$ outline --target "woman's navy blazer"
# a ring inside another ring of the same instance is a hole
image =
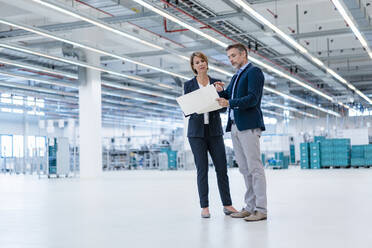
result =
[[[189,123],[188,126],[187,137],[204,137],[205,132],[204,129],[205,125],[204,124],[204,114],[197,114],[195,113],[190,115]],[[210,112],[209,113],[209,126],[208,124],[209,132],[209,136],[219,136],[223,135],[223,131],[221,123],[220,112],[225,112],[226,108]],[[195,76],[194,78],[184,83],[184,93],[186,94],[199,89],[199,86]],[[209,77],[210,81],[210,84],[220,80]]]

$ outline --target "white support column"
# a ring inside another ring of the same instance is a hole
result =
[[[80,154],[80,178],[98,178],[102,173],[102,139],[101,134],[102,130],[101,114],[101,77],[100,72],[86,68],[85,80],[80,80],[81,84],[79,88],[79,132],[80,136],[79,140]],[[86,59],[87,63],[95,65],[100,65],[100,56],[95,53],[86,51]]]
[[[26,169],[28,158],[29,160],[28,143],[29,125],[28,121],[27,120],[27,110],[24,110],[23,117],[23,166],[22,171],[25,175],[26,171]],[[24,100],[24,104],[27,105],[27,98],[25,95]]]

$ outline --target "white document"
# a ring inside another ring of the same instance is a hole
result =
[[[185,115],[189,115],[195,113],[201,114],[217,110],[222,108],[216,100],[219,96],[214,86],[212,85],[207,86],[189,93],[180,97],[176,98],[177,101]]]

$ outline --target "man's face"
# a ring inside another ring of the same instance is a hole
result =
[[[241,68],[243,65],[247,63],[247,58],[245,52],[241,52],[237,49],[236,48],[232,48],[227,51],[227,55],[233,67],[234,67],[237,69]]]

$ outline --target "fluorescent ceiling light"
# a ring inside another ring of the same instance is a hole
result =
[[[264,86],[264,89],[268,91],[281,96],[284,98],[291,100],[300,104],[307,105],[305,106],[311,107],[326,113],[329,114],[339,117],[341,117],[342,116],[338,113],[334,111],[317,106],[315,104],[309,103],[303,100],[293,96],[291,96],[277,90],[267,86]]]
[[[0,23],[11,26],[19,28],[36,34],[52,39],[67,43],[96,53],[115,58],[123,61],[128,62],[142,66],[148,68],[170,75],[181,78],[185,80],[189,80],[190,78],[182,75],[165,70],[157,67],[146,64],[142,62],[119,55],[97,48],[87,45],[70,40],[54,34],[50,32],[26,25],[13,22],[0,18]]]
[[[281,104],[269,102],[270,101],[265,101],[265,104],[271,105],[276,107],[280,108],[294,112],[296,112],[309,117],[314,118],[319,118],[319,117],[314,115],[297,109],[293,107],[287,106]]]
[[[0,58],[0,63],[19,67],[31,70],[33,70],[41,72],[48,73],[53,75],[57,75],[62,77],[66,77],[74,79],[77,79],[77,76],[69,73],[56,70],[53,70],[38,66],[33,66],[35,65],[30,66],[30,65],[24,63],[6,59]]]
[[[89,66],[88,64],[81,62],[76,62],[62,58],[54,56],[50,56],[43,53],[35,52],[31,50],[27,49],[22,49],[22,51],[36,55],[53,59],[68,63],[73,64],[97,70],[120,76],[122,74],[105,69],[93,66]],[[170,96],[152,91],[131,87],[126,86],[102,80],[102,84],[108,86],[118,88],[124,90],[132,91],[143,94],[155,96],[164,98],[172,100],[176,100],[174,96]],[[0,63],[9,64],[32,70],[38,71],[42,71],[55,74],[53,70],[49,70],[45,68],[41,67],[31,66],[27,64],[16,62],[5,60],[0,58]],[[46,83],[51,84],[57,84],[54,82],[33,77],[23,77],[23,79],[37,81]],[[21,75],[15,74],[7,73],[7,76],[16,77],[21,77]],[[18,46],[14,47],[5,45],[5,47],[13,49],[18,50]],[[170,86],[157,84],[165,88],[173,88]],[[61,86],[72,87],[68,84],[64,85],[63,82]],[[71,74],[71,77],[77,78],[76,76]],[[78,88],[78,85],[73,87]],[[4,45],[0,43],[0,46]],[[1,70],[0,73],[1,75]],[[62,73],[64,72],[59,72]]]
[[[199,35],[223,47],[227,47],[229,45],[199,30],[199,28],[196,28],[184,22],[173,16],[154,6],[142,0],[132,0],[135,2],[152,11],[168,19],[169,20],[174,22],[182,26]]]
[[[0,82],[0,86],[9,87],[26,90],[29,91],[36,91],[40,93],[41,92],[51,94],[56,94],[66,96],[73,96],[77,95],[75,93],[65,92],[58,92],[57,94],[56,90],[32,86],[18,84],[11,82]]]
[[[33,1],[40,4],[44,6],[55,10],[61,13],[66,14],[75,18],[82,20],[109,31],[124,37],[127,38],[131,39],[135,41],[154,48],[156,49],[163,50],[163,48],[150,42],[144,40],[127,33],[103,22],[99,20],[95,20],[81,13],[77,13],[77,11],[73,9],[69,9],[64,6],[62,6],[55,2],[42,0],[31,0]]]
[[[0,70],[0,75],[2,75],[15,78],[19,78],[25,80],[29,80],[47,84],[59,86],[66,87],[77,88],[78,86],[79,85],[70,84],[63,82],[52,81],[48,80],[42,79],[35,77],[25,75],[21,75],[8,72]]]
[[[285,73],[269,65],[264,63],[257,59],[253,57],[249,56],[249,60],[267,69],[268,70],[273,72],[280,76],[285,78],[307,89],[312,91],[317,94],[323,97],[332,102],[334,102],[334,99],[330,96],[324,93],[319,90],[313,88],[307,84],[293,77],[292,77]]]
[[[265,109],[262,109],[262,112],[265,113],[266,113],[282,117],[285,115],[280,113],[279,113]],[[290,119],[296,119],[292,116],[289,116]]]
[[[222,42],[204,33],[198,29],[192,27],[179,19],[152,5],[142,0],[133,0],[133,1],[154,12],[182,26],[191,30],[192,31],[225,48],[229,45]],[[250,60],[255,63],[277,74],[282,77],[286,78],[291,81],[307,89],[308,89],[334,103],[334,99],[330,96],[320,91],[301,81],[289,75],[278,70],[271,66],[266,64],[255,58],[250,56]],[[303,52],[307,52],[304,48],[298,44],[297,45],[298,49]],[[261,15],[258,15],[258,19],[259,18],[266,23],[270,24],[266,19],[259,17]],[[279,33],[284,33],[271,24]],[[289,40],[292,40],[291,43],[297,43],[293,39],[289,37]],[[227,75],[232,75],[228,71],[223,73]],[[184,57],[182,58],[189,60],[188,58]],[[224,71],[222,69],[218,69],[221,71]],[[242,2],[241,0],[237,2]]]
[[[232,0],[237,4],[248,12],[252,16],[267,26],[285,40],[289,43],[295,48],[299,50],[300,52],[308,57],[315,63],[322,68],[328,72],[332,72],[330,74],[342,83],[346,85],[367,101],[368,103],[372,104],[372,100],[370,99],[360,91],[356,91],[355,87],[329,68],[321,61],[317,58],[310,54],[310,52],[297,42],[291,37],[286,34],[257,12],[247,3],[241,0]],[[367,43],[346,13],[339,1],[340,0],[332,0],[339,11],[349,25],[360,41],[371,57],[372,52],[367,45]]]
[[[78,13],[76,10],[72,9],[67,9],[67,7],[62,6],[54,2],[46,0],[31,0],[42,5],[46,7],[48,7],[60,12],[82,20],[109,31],[142,43],[146,45],[160,50],[164,50],[165,48],[143,40],[127,33],[117,29],[95,18],[91,18],[86,15],[81,14],[83,13]],[[209,66],[211,70],[212,69],[228,76],[232,76],[234,74],[228,73],[227,73],[219,68],[214,66]],[[188,61],[190,59],[187,57],[182,55],[176,54],[183,59]]]
[[[343,6],[339,0],[332,0],[332,1],[343,18],[349,26],[362,45],[366,50],[371,59],[372,59],[372,52],[368,45],[368,43],[356,26],[352,19],[351,19]]]
[[[120,73],[97,66],[93,66],[83,62],[70,60],[65,58],[61,57],[54,56],[38,52],[25,48],[4,43],[0,43],[0,46],[3,47],[35,55],[45,57],[50,59],[57,60],[62,62],[71,64],[95,70],[108,73],[114,75],[131,79],[142,82],[146,81],[142,78],[137,76],[133,76],[121,73]]]

